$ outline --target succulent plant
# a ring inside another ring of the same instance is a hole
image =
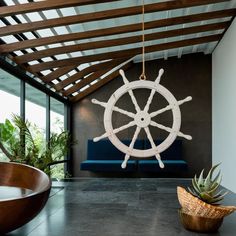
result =
[[[188,188],[189,192],[203,201],[210,204],[215,204],[222,200],[223,200],[224,196],[229,192],[223,192],[223,190],[219,191],[218,191],[222,178],[220,170],[213,179],[213,175],[216,168],[221,164],[217,164],[211,168],[205,180],[203,176],[204,172],[204,168],[201,172],[199,178],[195,175],[193,179],[192,180],[192,188]]]

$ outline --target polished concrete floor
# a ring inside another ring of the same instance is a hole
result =
[[[12,236],[174,236],[179,235],[183,236],[202,235],[207,234],[199,234],[186,231],[181,225],[179,221],[177,211],[179,206],[176,194],[176,185],[186,186],[190,184],[190,180],[184,179],[113,179],[78,179],[71,182],[53,182],[53,186],[50,199],[42,212],[32,221],[23,227],[9,234]],[[224,222],[218,233],[210,235],[236,236],[236,213],[225,218]],[[231,193],[225,198],[225,203],[236,205],[236,194]]]

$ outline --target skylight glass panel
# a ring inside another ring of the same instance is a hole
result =
[[[6,36],[1,37],[1,39],[5,41],[7,44],[12,43],[19,42],[19,40],[17,40],[14,36],[10,35]]]
[[[60,9],[60,13],[61,12],[63,16],[69,16],[76,15],[75,8],[74,7],[70,7],[68,8],[64,8]]]
[[[29,48],[30,49],[24,49],[29,53],[35,52],[33,50]]]
[[[64,42],[64,45],[68,46],[77,44],[74,42],[76,41],[71,41],[67,42]]]
[[[46,10],[42,12],[45,16],[48,20],[49,19],[58,18],[59,16],[56,10]]]
[[[15,3],[11,0],[5,0],[4,1],[6,4],[7,5],[11,6],[9,5],[15,5]]]
[[[64,80],[68,78],[68,76],[67,75],[64,75],[59,77],[61,80]]]
[[[54,60],[50,57],[46,57],[41,60],[45,62],[53,61]]]
[[[79,90],[81,92],[85,90],[91,86],[89,85],[87,85],[85,86]]]
[[[75,92],[71,95],[75,96],[79,94],[78,92]]]
[[[12,25],[18,24],[17,23],[12,17],[8,16],[4,18],[11,24]]]
[[[26,17],[24,17],[20,14],[16,15],[16,17],[23,23],[27,23],[27,22],[25,18]]]
[[[0,26],[3,27],[7,25],[0,20]]]
[[[78,66],[78,67],[80,71],[90,66],[89,65],[88,63],[85,63]]]
[[[25,32],[27,33],[22,33],[29,39],[35,39],[36,37],[30,32]]]
[[[14,51],[14,53],[18,56],[25,55],[20,51]]]
[[[72,57],[79,57],[83,56],[81,52],[77,51],[78,52],[74,52],[70,53]]]
[[[48,48],[44,46],[40,46],[35,48],[39,51],[47,49]]]
[[[63,45],[60,43],[55,43],[57,44],[51,44],[47,46],[50,48],[62,47]]]
[[[92,85],[93,85],[99,81],[97,78],[95,81],[94,79],[94,81],[89,84]]]
[[[66,54],[62,54],[54,56],[56,57],[56,59],[60,60],[64,59],[68,59],[70,57]]]
[[[67,34],[68,34],[68,31],[66,27],[65,26],[62,26],[58,27],[54,27],[54,29],[57,33],[58,35]]]
[[[46,70],[41,73],[46,76],[47,75],[51,73],[51,71],[50,70]]]
[[[37,30],[38,34],[42,37],[47,37],[54,36],[54,35],[50,29],[40,29],[42,30]]]
[[[29,65],[34,65],[39,64],[39,62],[35,60],[35,61],[28,62]]]
[[[31,22],[42,21],[42,17],[38,14],[40,13],[34,12],[30,12],[32,13],[26,13],[26,15],[30,20]]]
[[[30,1],[26,0],[19,0],[17,1],[21,4],[28,3]]]
[[[63,89],[67,90],[73,86],[74,85],[70,84]]]
[[[77,71],[73,70],[68,73],[70,76],[71,76],[77,73]]]

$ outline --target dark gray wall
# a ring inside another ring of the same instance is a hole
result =
[[[183,159],[187,161],[189,167],[188,172],[183,175],[188,178],[203,168],[210,168],[212,156],[211,117],[211,55],[193,54],[184,56],[180,59],[174,58],[170,58],[167,60],[158,60],[146,62],[146,71],[148,80],[153,80],[157,77],[159,69],[163,68],[165,71],[160,83],[173,93],[178,101],[190,95],[194,98],[192,101],[181,106],[182,118],[182,123],[181,132],[192,135],[193,139],[192,141],[183,140]],[[75,146],[73,152],[73,167],[75,176],[97,176],[95,174],[84,171],[80,171],[80,162],[86,159],[87,149],[87,140],[100,135],[104,133],[103,118],[104,109],[97,105],[91,104],[91,99],[94,98],[106,102],[114,91],[124,84],[120,76],[108,84],[84,99],[73,106],[73,128],[74,136],[78,141],[78,145]],[[141,72],[141,63],[137,63],[125,73],[130,81],[138,79]],[[150,91],[146,90],[136,90],[135,94],[140,105],[144,107]],[[150,111],[153,111],[166,106],[166,101],[160,96],[155,95]],[[124,95],[117,105],[130,111],[134,111],[134,107],[130,100],[129,96]],[[113,121],[114,127],[118,127],[130,121],[127,117],[114,112]],[[160,123],[166,125],[171,126],[172,122],[172,116],[171,112],[166,112],[155,119]],[[151,131],[154,138],[165,137],[169,134],[156,128],[152,128]],[[131,128],[119,134],[119,138],[131,138],[135,129]],[[138,138],[146,138],[145,134],[143,131]],[[105,174],[99,174],[99,176],[105,176]]]

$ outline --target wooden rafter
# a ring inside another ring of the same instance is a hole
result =
[[[50,1],[30,2],[32,3],[19,4],[10,6],[6,6],[0,7],[0,17],[10,16],[18,14],[22,14],[32,12],[47,10],[54,9],[69,7],[86,5],[93,4],[102,3],[106,2],[117,1],[118,0],[65,0],[50,0]]]
[[[110,69],[117,65],[122,63],[124,60],[122,59],[120,60],[116,60],[105,62],[100,63],[87,67],[79,72],[70,77],[69,78],[62,81],[55,85],[54,84],[54,88],[58,91],[60,91],[70,84],[74,83],[79,80],[80,80],[84,77],[90,74],[99,70],[106,69]]]
[[[105,36],[113,35],[132,32],[139,31],[142,29],[140,22],[135,24],[128,25],[95,30],[68,34],[42,38],[36,39],[27,40],[19,42],[7,44],[0,45],[0,53],[6,53],[14,51],[23,49],[52,44],[65,42],[69,41],[86,39],[91,38]],[[212,12],[195,14],[191,15],[176,17],[148,22],[145,23],[145,29],[154,29],[160,27],[172,26],[173,25],[182,24],[199,21],[203,21],[213,19],[227,17],[231,17],[236,15],[236,9],[228,9],[226,10],[214,11]]]
[[[85,78],[84,78],[78,83],[77,83],[68,89],[64,91],[62,91],[62,93],[64,96],[68,96],[68,95],[72,94],[80,89],[85,86],[89,84],[101,76],[109,72],[112,68],[111,67],[109,68],[103,69],[105,68],[99,68],[101,69],[93,73]],[[115,61],[115,64],[114,62],[113,67],[115,67],[122,63],[121,62]]]
[[[87,77],[82,80],[78,83],[74,85],[67,90],[62,92],[63,95],[66,96],[73,94],[75,92],[79,91],[79,89],[80,89],[91,83],[93,81],[99,78],[103,75],[110,71],[110,69],[106,69],[106,70],[97,71],[91,74]]]
[[[142,41],[142,35],[134,36],[115,39],[109,40],[104,40],[93,42],[89,42],[76,45],[65,46],[61,47],[52,48],[31,53],[20,56],[15,57],[15,62],[19,64],[26,63],[35,60],[50,56],[79,51],[101,48],[113,47],[115,46],[128,44],[137,43]],[[225,22],[217,23],[195,26],[187,28],[183,28],[172,30],[154,33],[145,35],[145,41],[155,40],[172,37],[176,37],[181,35],[185,35],[197,33],[202,32],[224,29],[228,27],[231,21],[227,21]]]
[[[115,51],[111,52],[85,56],[81,57],[77,57],[73,58],[54,61],[46,62],[29,66],[28,65],[28,70],[33,73],[38,72],[49,69],[58,67],[62,67],[72,65],[77,65],[90,62],[111,59],[126,58],[141,54],[142,50],[141,46],[140,48],[129,49],[121,51]],[[205,43],[208,42],[212,42],[220,40],[222,35],[220,34],[215,34],[217,35],[213,35],[202,37],[177,41],[160,44],[158,44],[146,47],[145,51],[148,53],[158,51],[182,47]]]
[[[118,69],[107,76],[98,82],[86,89],[85,91],[81,92],[77,95],[71,98],[70,99],[71,102],[76,102],[82,99],[88,95],[92,93],[112,80],[118,77],[119,75],[119,69]],[[129,69],[132,65],[134,63],[130,62],[129,63],[123,66],[122,69],[125,70]]]
[[[2,27],[0,32],[0,36],[4,36],[14,34],[33,31],[52,27],[68,25],[81,23],[108,19],[120,17],[129,16],[140,14],[142,10],[140,6],[136,6],[134,7],[130,7],[103,11],[92,13],[88,13],[72,16],[58,18],[28,23],[13,25]],[[156,12],[160,11],[177,9],[202,5],[213,3],[229,1],[230,0],[193,0],[189,1],[183,0],[173,1],[162,2],[151,4],[145,5],[145,12],[148,13]]]
[[[39,78],[43,81],[43,82],[48,83],[54,80],[54,79],[58,79],[61,76],[71,71],[76,68],[78,67],[76,66],[69,66],[65,67],[62,67],[58,69],[57,69],[54,71],[45,76]]]

